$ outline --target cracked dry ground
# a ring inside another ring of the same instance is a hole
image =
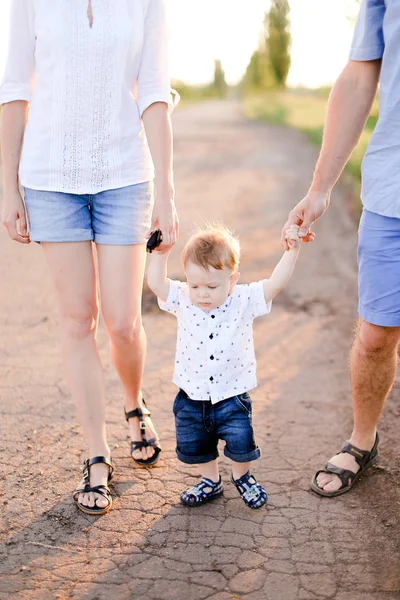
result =
[[[352,427],[347,362],[356,312],[356,229],[349,215],[346,188],[337,188],[330,211],[317,226],[318,241],[303,249],[296,272],[285,292],[275,301],[271,315],[255,322],[259,386],[253,393],[256,434],[264,454],[253,470],[268,490],[270,502],[257,512],[246,508],[229,482],[229,465],[221,460],[226,494],[214,503],[194,510],[179,505],[179,491],[195,480],[196,469],[179,464],[174,454],[174,429],[171,409],[175,391],[171,381],[176,323],[171,316],[159,312],[150,293],[145,294],[145,326],[150,340],[144,388],[163,442],[162,460],[154,470],[137,470],[130,459],[119,384],[110,363],[104,329],[100,328],[99,341],[107,379],[109,435],[117,468],[114,509],[98,520],[77,512],[70,494],[79,477],[85,447],[63,376],[58,339],[58,323],[53,294],[39,246],[12,245],[1,232],[0,350],[1,354],[1,521],[0,598],[42,599],[229,600],[307,600],[331,598],[338,600],[379,600],[400,598],[399,495],[399,390],[395,387],[380,425],[382,463],[358,484],[356,490],[335,500],[316,497],[307,489],[312,474],[339,446]],[[279,233],[288,211],[306,190],[317,154],[301,134],[273,126],[246,122],[233,102],[186,107],[175,114],[177,199],[183,234],[171,261],[170,276],[182,276],[178,254],[194,222],[206,219],[222,219],[237,230],[243,244],[242,281],[247,282],[267,275],[280,256]]]

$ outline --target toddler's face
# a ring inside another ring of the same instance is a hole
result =
[[[186,274],[190,298],[193,304],[208,312],[223,304],[231,293],[238,280],[240,274],[227,269],[219,270],[210,267],[209,271],[189,261],[186,266]]]

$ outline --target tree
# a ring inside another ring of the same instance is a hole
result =
[[[247,67],[242,83],[247,90],[258,91],[270,89],[275,86],[275,79],[274,75],[271,71],[271,66],[265,48],[260,47],[260,48],[254,52]]]
[[[220,98],[222,98],[225,96],[227,89],[227,84],[225,78],[225,73],[222,67],[221,61],[217,59],[215,60],[214,77],[213,86],[217,93]]]
[[[278,86],[285,86],[291,62],[290,53],[291,38],[289,16],[289,4],[288,0],[272,0],[270,11],[266,16],[265,21],[267,51],[270,63]]]

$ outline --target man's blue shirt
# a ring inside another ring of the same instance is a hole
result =
[[[367,61],[383,58],[380,79],[380,104],[379,119],[363,160],[362,171],[362,201],[365,208],[372,212],[386,216],[400,218],[400,0],[363,0],[355,28],[350,55],[350,60]]]

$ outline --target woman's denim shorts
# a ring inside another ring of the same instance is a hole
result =
[[[153,182],[150,181],[116,189],[107,190],[94,194],[77,194],[36,190],[25,187],[25,202],[28,216],[30,239],[36,242],[69,242],[92,241],[99,244],[120,245],[143,244],[146,240],[146,234],[150,230],[153,205]]]
[[[224,455],[236,462],[249,462],[258,459],[261,453],[255,442],[252,424],[252,406],[251,399],[248,393],[244,393],[213,404],[209,401],[193,400],[181,389],[176,396],[173,407],[176,429],[176,450],[178,458],[183,462],[189,464],[200,464],[209,462],[216,459],[219,455],[217,447],[219,439],[225,441]]]

